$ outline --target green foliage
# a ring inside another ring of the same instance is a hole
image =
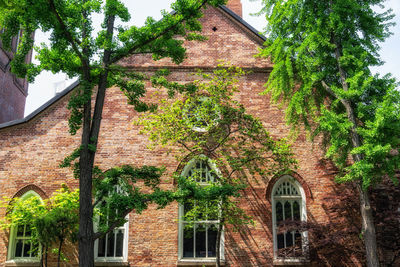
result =
[[[156,61],[167,56],[177,65],[185,59],[184,40],[205,40],[200,34],[201,25],[198,19],[202,17],[203,8],[208,4],[215,6],[224,4],[227,0],[178,0],[172,4],[172,13],[162,11],[162,19],[157,21],[149,16],[143,27],[115,25],[118,19],[126,23],[130,18],[127,8],[118,0],[20,0],[18,1],[0,1],[0,28],[5,29],[0,38],[5,48],[11,50],[11,39],[22,29],[22,41],[12,61],[12,71],[21,77],[27,77],[30,82],[43,70],[66,73],[70,78],[78,76],[80,84],[72,93],[67,106],[70,110],[69,131],[73,135],[82,130],[81,146],[65,159],[61,166],[73,168],[74,176],[79,179],[81,191],[80,199],[86,203],[92,202],[92,187],[93,177],[100,192],[102,182],[115,181],[114,177],[135,179],[142,178],[135,168],[117,168],[104,173],[94,165],[103,109],[107,88],[117,86],[123,91],[131,105],[139,112],[155,110],[156,106],[143,101],[146,92],[145,82],[150,81],[157,86],[166,86],[171,96],[177,91],[193,89],[193,86],[182,87],[175,83],[169,83],[163,76],[163,72],[158,72],[152,77],[125,69],[118,64],[120,60],[134,54],[151,54]],[[101,196],[110,200],[106,206],[114,207],[114,202],[123,205],[120,213],[111,224],[111,227],[123,221],[123,214],[132,209],[140,213],[151,202],[158,203],[161,208],[174,199],[169,192],[161,190],[152,183],[156,180],[147,179],[145,185],[153,188],[153,194],[143,193],[138,185],[127,191],[131,199],[127,199],[122,195],[111,197],[105,194]],[[80,219],[81,225],[80,239],[88,246],[80,246],[80,266],[93,265],[93,257],[88,259],[87,255],[94,255],[93,248],[90,243],[94,241],[92,230],[92,205],[82,206]],[[43,44],[35,48],[39,65],[25,64],[24,59],[33,46],[32,35],[36,29],[51,33],[49,46]],[[101,31],[95,33],[92,18],[97,13],[102,13],[104,17]],[[141,171],[158,175],[158,171],[142,168]],[[103,213],[110,217],[111,213]]]
[[[6,208],[6,214],[0,223],[0,227],[4,229],[9,229],[13,227],[17,228],[18,226],[25,225],[29,226],[31,230],[31,240],[32,244],[38,244],[31,246],[35,249],[42,248],[42,254],[47,253],[47,249],[64,242],[65,240],[69,240],[73,242],[77,242],[78,224],[79,216],[78,212],[79,208],[79,190],[72,191],[64,185],[59,189],[55,192],[51,198],[42,201],[39,197],[35,196],[22,199],[17,198],[11,199],[4,199],[0,206]]]
[[[267,83],[265,93],[270,93],[273,100],[283,103],[286,107],[286,117],[289,124],[295,129],[302,124],[316,136],[323,132],[326,146],[326,156],[334,161],[341,171],[337,181],[362,181],[364,189],[379,182],[384,175],[390,175],[395,182],[394,170],[399,169],[400,157],[398,151],[399,145],[400,115],[397,111],[400,103],[399,94],[396,90],[397,83],[389,76],[372,75],[369,67],[383,64],[378,56],[379,43],[390,35],[389,27],[393,25],[390,21],[393,16],[390,9],[380,14],[372,7],[377,5],[383,7],[381,0],[350,1],[346,0],[335,1],[273,0],[263,0],[264,11],[268,22],[266,47],[259,55],[271,58],[274,66]],[[357,134],[361,141],[356,145],[352,137]],[[358,157],[353,164],[349,164],[349,156]]]
[[[0,37],[5,48],[11,50],[12,38],[22,29],[21,42],[12,63],[12,71],[22,77],[27,76],[30,82],[44,69],[54,73],[63,72],[70,77],[80,77],[81,83],[81,89],[76,90],[67,107],[71,109],[70,132],[74,135],[82,125],[82,114],[84,106],[93,94],[93,87],[100,81],[99,76],[104,74],[105,66],[101,64],[104,56],[100,51],[111,50],[110,65],[127,56],[139,53],[152,53],[155,60],[169,56],[176,64],[181,63],[185,57],[185,50],[182,46],[183,42],[178,36],[188,40],[205,40],[197,33],[202,29],[198,20],[202,15],[201,7],[206,7],[205,2],[214,5],[223,4],[225,0],[203,1],[188,0],[184,1],[177,1],[171,5],[173,13],[162,12],[163,19],[157,21],[151,17],[147,18],[145,25],[141,27],[132,26],[128,27],[118,26],[118,33],[114,36],[107,33],[107,22],[110,17],[120,18],[124,22],[129,21],[130,15],[126,7],[119,0],[81,0],[77,1],[65,0],[59,1],[49,0],[27,1],[2,1],[2,11],[0,15],[0,28],[6,29]],[[108,86],[117,85],[128,94],[129,103],[133,104],[137,110],[147,110],[143,102],[138,101],[145,91],[141,79],[134,79],[127,81],[125,76],[120,74],[127,71],[120,71],[108,73]],[[33,32],[38,29],[51,34],[49,46],[43,44],[35,48],[40,65],[25,64],[25,57],[33,47]],[[103,13],[104,20],[101,31],[96,33],[92,24],[92,16],[97,13]],[[85,73],[85,69],[90,71],[89,76]]]
[[[253,224],[252,219],[240,208],[239,201],[243,191],[251,181],[257,181],[256,177],[263,179],[276,175],[282,174],[296,167],[296,162],[288,144],[283,140],[274,140],[264,128],[260,120],[248,114],[243,106],[233,96],[238,90],[238,82],[245,73],[242,69],[225,64],[221,64],[211,73],[197,72],[200,79],[188,84],[187,90],[182,90],[175,94],[174,100],[168,99],[161,99],[157,111],[143,115],[137,122],[142,128],[142,133],[148,135],[153,148],[159,146],[172,148],[178,160],[200,162],[213,168],[207,169],[213,178],[209,181],[204,181],[204,169],[198,168],[192,168],[189,174],[182,176],[175,173],[174,178],[177,182],[178,188],[175,194],[176,200],[185,205],[185,213],[182,218],[185,222],[185,227],[192,228],[194,222],[207,219],[217,221],[219,237],[224,226],[232,225],[234,230],[240,230],[244,224]],[[219,247],[218,241],[218,237],[216,247]]]
[[[212,74],[198,73],[202,80],[197,80],[190,84],[195,90],[182,91],[174,100],[166,99],[160,100],[158,112],[148,113],[140,118],[136,123],[143,126],[141,133],[148,135],[151,142],[151,147],[159,146],[170,147],[177,145],[181,148],[177,155],[178,159],[192,158],[198,155],[212,156],[218,169],[221,166],[230,166],[232,173],[241,171],[245,169],[253,175],[257,173],[264,176],[283,173],[296,165],[289,145],[283,140],[274,140],[264,128],[259,120],[248,114],[243,106],[232,97],[237,90],[237,81],[244,73],[240,68],[224,65],[220,65]]]

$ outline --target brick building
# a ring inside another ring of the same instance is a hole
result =
[[[240,233],[225,228],[222,250],[224,266],[273,266],[277,265],[350,266],[362,266],[364,262],[362,255],[351,250],[359,246],[358,231],[349,232],[345,243],[320,245],[321,239],[342,229],[358,226],[359,221],[357,205],[340,206],[338,196],[348,195],[349,187],[338,185],[333,180],[335,169],[323,159],[323,154],[318,144],[307,141],[304,134],[300,135],[293,145],[293,150],[299,163],[299,168],[289,176],[277,177],[259,177],[260,183],[253,184],[246,190],[242,206],[255,219],[255,226],[246,228]],[[253,115],[259,118],[267,130],[276,138],[288,137],[289,127],[285,124],[283,111],[271,104],[267,96],[260,96],[272,66],[268,60],[253,57],[265,41],[251,26],[241,19],[241,0],[231,0],[227,7],[207,8],[202,19],[203,33],[209,39],[204,42],[186,42],[187,58],[179,67],[165,59],[154,63],[150,57],[137,55],[122,60],[120,65],[150,73],[166,65],[172,70],[171,79],[183,82],[191,80],[190,74],[197,69],[209,71],[215,68],[220,59],[252,72],[239,79],[239,92],[234,96]],[[49,197],[63,182],[72,187],[77,187],[77,182],[69,169],[59,169],[59,163],[80,144],[80,137],[68,134],[68,122],[69,112],[66,107],[70,94],[77,85],[75,83],[23,120],[11,121],[0,124],[0,186],[2,194],[8,197],[38,195],[43,199]],[[140,214],[129,213],[128,221],[124,226],[117,229],[105,239],[95,242],[96,264],[102,266],[211,266],[215,263],[215,248],[212,244],[214,234],[209,225],[204,236],[199,235],[189,240],[183,234],[182,224],[178,219],[183,209],[176,202],[159,211],[153,207]],[[139,134],[139,129],[131,123],[138,115],[126,102],[126,98],[118,88],[111,88],[107,91],[96,163],[100,168],[105,169],[124,164],[166,166],[166,178],[181,167],[184,173],[196,166],[190,161],[182,168],[173,155],[161,149],[147,150],[147,137]],[[23,251],[25,232],[19,233],[14,229],[0,233],[0,266],[38,266],[37,258]],[[305,232],[300,236],[290,233],[286,235],[276,233],[276,223],[281,216],[292,216],[321,227],[320,235]],[[278,249],[291,247],[300,237],[301,249],[308,250],[309,259],[294,256],[282,257],[278,254]],[[70,261],[64,266],[75,266],[77,250],[71,245],[65,252]],[[172,179],[164,179],[163,188],[174,188]]]
[[[0,40],[0,123],[23,118],[24,116],[25,101],[28,93],[28,83],[26,79],[22,79],[17,77],[10,72],[10,62],[13,56],[13,53],[17,50],[20,36],[22,35],[19,32],[18,36],[15,36],[12,41],[12,52],[5,51]],[[31,61],[32,51],[27,57],[27,61]]]

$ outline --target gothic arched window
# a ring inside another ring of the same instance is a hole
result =
[[[272,205],[274,252],[274,258],[278,259],[303,258],[307,247],[307,232],[301,231],[294,229],[296,225],[307,220],[306,209],[306,201],[304,191],[299,182],[289,175],[285,175],[276,182],[272,190]],[[285,229],[284,225],[291,224],[290,230]]]
[[[196,203],[188,202],[179,206],[179,261],[216,261],[216,241],[217,237],[219,220],[218,215],[200,215],[192,221],[186,221],[185,216],[193,207]],[[205,186],[206,184],[217,182],[218,176],[217,172],[208,159],[196,160],[191,161],[185,168],[182,174],[183,176],[194,179],[200,184]],[[221,244],[220,248],[221,254],[221,259],[223,259],[223,232],[221,238]],[[217,205],[215,202],[209,205]]]
[[[26,261],[35,261],[39,259],[38,255],[39,251],[39,246],[32,244],[31,237],[32,236],[31,225],[22,223],[18,225],[11,227],[10,232],[9,244],[8,249],[8,254],[7,256],[8,260],[13,260],[17,261],[21,260]],[[36,199],[31,203],[43,204],[43,201],[39,194],[31,190],[22,195],[17,201],[23,201],[34,197]]]

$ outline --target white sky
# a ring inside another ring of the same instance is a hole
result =
[[[53,74],[49,72],[43,72],[36,78],[35,83],[29,85],[29,93],[26,104],[25,112],[25,116],[28,115],[54,96],[56,87],[63,89],[74,81],[73,80],[65,81],[65,74]],[[382,46],[380,55],[385,62],[384,66],[372,69],[378,73],[385,74],[390,72],[400,81],[400,0],[387,0],[385,6],[392,9],[396,15],[394,21],[398,24],[390,30],[394,33]],[[131,23],[138,26],[142,25],[148,15],[157,19],[161,19],[160,10],[164,9],[170,11],[169,7],[173,0],[150,0],[142,1],[122,0],[128,7],[131,14]],[[255,17],[249,15],[260,10],[261,5],[260,0],[241,0],[243,7],[243,19],[259,31],[262,31],[266,24],[265,17]],[[35,38],[35,43],[38,44],[44,42],[48,39],[48,35],[41,32],[37,32]]]

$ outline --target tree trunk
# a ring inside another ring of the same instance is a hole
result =
[[[92,119],[91,112],[91,99],[84,105],[83,126],[80,157],[79,161],[80,171],[80,185],[79,183],[80,194],[79,245],[79,267],[94,267],[94,246],[93,217],[92,192],[92,173],[94,165],[95,155],[96,151],[89,149],[89,144],[96,148],[100,130],[102,114],[108,77],[108,70],[111,54],[111,49],[105,49],[103,59],[104,71],[100,76]],[[107,19],[107,30],[108,38],[112,41],[114,27],[115,15],[110,15]],[[83,68],[83,73],[85,81],[90,81],[90,67]],[[92,90],[92,88],[86,88],[83,90]],[[90,66],[89,61],[86,66]],[[84,48],[84,54],[86,54]]]
[[[45,255],[45,266],[47,267],[48,265],[48,246],[46,246]]]
[[[368,190],[363,190],[361,182],[358,182],[357,185],[360,197],[360,208],[362,220],[362,231],[366,253],[367,267],[379,267],[379,261],[377,253],[377,249],[375,228],[372,211],[369,198],[369,194]]]
[[[58,250],[58,256],[57,263],[57,267],[60,267],[61,250],[62,249],[63,239],[61,239],[60,242]]]
[[[84,148],[81,150],[86,152],[81,154],[80,163],[80,182],[79,186],[80,194],[79,200],[80,202],[80,206],[79,231],[79,267],[94,267],[94,254],[93,231],[93,223],[92,216],[93,218],[92,197],[92,173],[93,163],[91,164],[89,153],[88,149],[86,144],[86,149]]]
[[[360,211],[362,219],[362,232],[366,254],[367,267],[379,267],[379,261],[377,253],[377,249],[375,227],[370,203],[368,190],[364,190],[362,186],[362,179],[357,182],[357,188],[359,193],[360,205]],[[361,147],[362,143],[361,139],[357,131],[357,119],[351,101],[346,99],[340,99],[345,108],[348,119],[352,124],[350,132],[351,143],[353,148]],[[342,53],[342,47],[340,41],[338,41],[336,36],[333,32],[332,38],[335,45],[335,56],[337,63],[341,83],[344,91],[348,91],[349,87],[345,70],[342,67],[340,60]],[[354,162],[362,161],[363,155],[359,154],[353,154],[352,157]]]
[[[368,190],[364,190],[362,186],[362,179],[356,182],[359,195],[360,203],[360,211],[362,219],[362,233],[366,254],[367,267],[379,267],[379,261],[377,253],[377,249],[375,227],[369,198],[369,194]],[[351,137],[352,144],[353,148],[361,147],[361,139],[356,130],[356,120],[353,108],[351,106],[350,102],[344,101],[347,113],[348,119],[352,122]],[[358,162],[362,160],[362,155],[356,154],[352,156],[354,162]]]

